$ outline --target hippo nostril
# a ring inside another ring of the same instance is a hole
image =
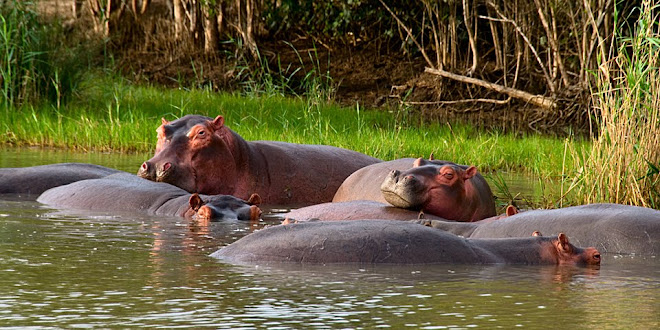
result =
[[[170,169],[171,167],[172,166],[170,162],[167,162],[163,164],[162,171],[166,171]]]
[[[600,260],[601,257],[600,254],[596,254],[592,257],[596,260]]]
[[[147,162],[144,162],[141,167],[143,171],[148,171],[149,166]]]

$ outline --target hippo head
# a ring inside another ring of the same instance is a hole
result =
[[[157,135],[157,141],[154,156],[158,155],[163,149],[167,147],[174,138],[179,135],[185,135],[189,130],[189,129],[198,124],[200,124],[213,119],[205,116],[195,115],[187,115],[183,117],[172,121],[165,120],[167,119],[161,117],[161,125],[156,129]],[[156,179],[156,169],[150,162],[144,162],[138,172],[139,176],[155,181]]]
[[[564,233],[560,233],[556,238],[552,238],[549,242],[550,245],[542,249],[542,258],[551,260],[560,265],[565,264],[569,265],[592,266],[600,265],[601,260],[601,256],[598,250],[592,247],[584,248],[580,248],[575,246],[569,242],[568,238]],[[542,235],[538,232],[535,232],[538,236]]]
[[[205,196],[205,201],[196,192],[190,196],[189,203],[191,209],[195,214],[191,216],[198,220],[210,221],[217,220],[256,220],[260,219],[262,212],[258,206],[261,202],[261,197],[257,194],[252,194],[247,201],[235,197],[230,195],[217,195]]]
[[[161,131],[166,132],[169,126],[178,128],[169,133],[163,133],[161,148],[156,155],[144,163],[138,172],[139,176],[150,180],[169,183],[191,192],[197,192],[205,194],[231,194],[234,190],[234,185],[237,179],[238,166],[234,156],[235,133],[224,126],[224,117],[218,116],[212,120],[201,120],[202,116],[195,116],[186,121],[186,125],[181,125],[171,126],[174,122],[162,126]]]
[[[402,172],[397,170],[391,171],[382,184],[381,189],[383,196],[390,204],[401,208],[416,209],[452,220],[470,221],[470,218],[461,218],[464,213],[463,207],[473,207],[466,204],[466,181],[477,175],[477,169],[473,166],[466,167],[448,162],[430,161],[419,158],[414,163],[412,168]]]

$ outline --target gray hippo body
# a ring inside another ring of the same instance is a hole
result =
[[[494,221],[471,223],[459,223],[451,221],[427,220],[418,220],[417,222],[465,237],[474,238],[490,238],[521,237],[529,235],[532,231],[539,231],[546,236],[564,232],[577,244],[583,246],[593,246],[605,253],[660,255],[660,211],[648,208],[615,204],[591,204],[579,206],[548,210],[535,210],[523,212]]]
[[[182,189],[168,184],[149,181],[127,173],[118,173],[103,178],[78,181],[67,185],[56,187],[46,191],[38,197],[37,201],[54,207],[94,211],[137,212],[153,215],[163,215],[189,217],[194,215],[209,219],[229,219],[252,220],[258,219],[261,212],[256,205],[260,201],[253,199],[246,201],[227,195],[203,195],[191,194]]]
[[[93,164],[77,163],[59,163],[54,164],[17,168],[0,168],[0,194],[20,194],[34,196],[35,198],[45,191],[51,188],[64,185],[81,180],[101,178],[117,173],[121,173],[122,171]]]
[[[600,264],[600,254],[594,249],[581,249],[571,245],[564,234],[554,237],[535,237],[500,239],[465,239],[449,233],[408,222],[396,221],[366,221],[311,222],[274,226],[252,233],[229,245],[213,253],[211,257],[235,263],[281,263],[286,262],[312,264],[345,263],[427,264],[440,263],[479,264],[509,263],[514,264]]]
[[[284,215],[287,219],[299,221],[306,221],[314,219],[323,220],[356,220],[371,219],[394,220],[410,220],[419,218],[444,220],[444,218],[407,209],[400,208],[379,202],[367,200],[325,203],[308,206],[293,210]]]

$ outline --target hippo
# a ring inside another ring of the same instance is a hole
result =
[[[392,220],[367,221],[306,222],[269,227],[250,234],[227,246],[211,254],[211,257],[235,263],[291,263],[314,264],[346,263],[427,264],[446,263],[469,264],[547,264],[600,265],[600,253],[594,248],[578,248],[571,244],[565,234],[560,234],[554,237],[534,237],[499,239],[465,239],[450,233],[412,223]]]
[[[416,222],[469,238],[498,238],[527,236],[530,232],[538,231],[545,234],[567,233],[578,245],[594,246],[604,253],[648,255],[660,255],[660,211],[648,208],[616,204],[589,204],[558,209],[525,211],[494,221],[485,221],[473,223],[459,223],[450,221],[434,220],[414,220]]]
[[[353,200],[355,201],[334,202],[317,204],[292,210],[284,214],[285,219],[290,220],[286,222],[317,220],[325,221],[334,220],[411,220],[416,219],[439,220],[447,220],[447,219],[421,211],[416,211],[393,206],[379,202],[368,200]],[[505,213],[484,219],[478,221],[482,222],[495,221],[518,213],[518,209],[510,204],[506,209]]]
[[[355,172],[344,181],[333,198],[333,202],[356,200],[371,200],[391,204],[398,207],[416,210],[422,210],[427,214],[431,214],[451,220],[471,222],[487,218],[496,215],[495,203],[491,189],[485,179],[479,174],[474,166],[458,165],[448,161],[405,158],[387,162],[383,162],[365,167]]]
[[[139,176],[151,180],[169,183],[180,187],[188,191],[209,194],[230,194],[246,200],[253,191],[261,196],[265,204],[307,205],[331,201],[337,189],[346,177],[358,169],[381,161],[380,160],[355,151],[324,145],[308,145],[271,141],[246,141],[239,135],[224,125],[224,118],[218,115],[215,119],[194,115],[189,115],[159,128],[166,135],[160,151],[149,160],[143,163],[138,172]],[[180,130],[168,129],[176,122]],[[190,121],[198,123],[191,126]],[[200,123],[201,118],[208,118]]]
[[[48,189],[78,181],[88,179],[102,178],[112,174],[121,173],[122,171],[93,164],[79,163],[59,163],[54,164],[17,168],[0,168],[0,194],[24,194],[35,198]]]
[[[358,220],[371,219],[394,220],[409,220],[421,218],[428,219],[447,220],[446,219],[423,212],[400,208],[379,202],[367,200],[358,200],[354,201],[336,202],[323,203],[299,208],[292,210],[284,215],[286,219],[301,221],[307,221],[312,219],[325,221],[330,220]]]
[[[168,184],[149,181],[127,173],[116,173],[103,178],[83,180],[50,189],[46,191],[37,198],[38,202],[54,207],[95,211],[117,211],[139,212],[151,215],[159,215],[178,216],[203,220],[256,220],[260,218],[261,212],[258,206],[261,202],[259,195],[253,194],[247,201],[228,195],[200,195],[196,193],[191,194],[177,187]]]

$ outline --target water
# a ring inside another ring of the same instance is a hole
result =
[[[660,258],[604,255],[601,269],[546,266],[476,266],[454,265],[413,266],[310,266],[284,265],[275,267],[235,266],[209,258],[208,254],[266,224],[278,222],[277,214],[269,213],[268,220],[256,224],[234,221],[198,225],[176,217],[153,217],[130,214],[88,213],[49,209],[33,201],[6,198],[0,201],[0,327],[95,327],[125,327],[304,328],[416,328],[429,329],[485,327],[490,328],[539,327],[604,328],[658,328],[660,324]],[[145,157],[138,155],[93,155],[31,150],[0,150],[0,166],[24,166],[65,161],[92,162],[133,172]]]

